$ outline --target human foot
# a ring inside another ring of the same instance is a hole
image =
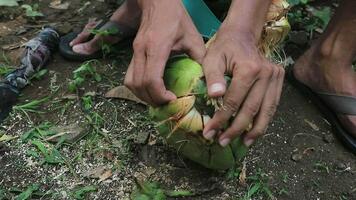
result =
[[[101,21],[90,21],[84,28],[82,32],[74,39],[69,44],[74,52],[79,54],[86,55],[90,55],[96,52],[101,49],[102,44],[114,44],[120,41],[122,38],[118,36],[102,35],[97,35],[89,41],[88,40],[91,34],[91,30],[95,28]],[[110,19],[110,21],[114,23],[119,24],[129,30],[122,30],[124,35],[134,34],[132,30],[137,30],[139,23],[139,21],[141,14],[140,8],[138,6],[136,1],[126,1],[115,11]]]
[[[296,63],[294,69],[294,77],[311,88],[314,91],[331,93],[332,94],[350,96],[353,103],[353,98],[356,98],[356,73],[352,68],[352,63],[356,56],[356,13],[354,12],[356,8],[356,1],[352,0],[343,0],[333,18],[322,36]],[[344,115],[338,114],[337,116],[344,129],[356,139],[356,115]],[[335,111],[336,108],[330,107],[330,109]]]
[[[351,96],[356,98],[356,72],[353,71],[351,61],[345,60],[344,56],[337,51],[328,48],[324,42],[323,44],[316,44],[309,49],[304,55],[299,58],[294,67],[294,76],[300,81],[311,88],[313,91],[324,92],[340,95]],[[345,129],[356,138],[356,116],[338,114],[337,117]]]

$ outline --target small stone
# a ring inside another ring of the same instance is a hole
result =
[[[302,160],[303,157],[304,156],[298,153],[294,154],[291,156],[291,158],[292,160],[296,162],[300,162],[298,161]]]
[[[347,168],[346,164],[345,164],[341,162],[339,162],[338,164],[337,162],[336,168],[339,170],[345,170]]]
[[[146,144],[148,141],[150,134],[149,132],[139,132],[136,137],[135,139],[135,143],[140,144]]]
[[[0,155],[2,155],[10,150],[5,144],[0,142]]]
[[[325,134],[323,137],[323,141],[327,143],[331,143],[335,140],[334,139],[333,135],[329,134]]]
[[[68,22],[63,22],[65,23],[62,23],[55,27],[56,29],[59,33],[64,35],[72,31],[73,29],[72,25]]]

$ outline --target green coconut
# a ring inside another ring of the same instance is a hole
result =
[[[203,71],[201,65],[188,57],[182,56],[170,59],[166,67],[164,77],[166,88],[174,93],[177,97],[177,99],[164,106],[155,108],[151,107],[149,113],[153,120],[158,123],[158,131],[161,136],[165,138],[168,144],[177,150],[179,154],[208,168],[218,170],[224,170],[232,167],[236,164],[240,162],[247,152],[247,147],[243,145],[239,136],[227,146],[223,147],[219,145],[217,138],[213,140],[207,140],[203,137],[202,133],[204,126],[214,113],[215,108],[207,94],[206,84],[203,77]]]
[[[238,137],[225,147],[220,146],[217,137],[211,140],[207,140],[203,137],[202,132],[207,121],[212,118],[217,107],[219,107],[219,102],[214,99],[210,99],[207,94],[207,86],[204,77],[202,66],[193,60],[185,56],[170,58],[166,66],[163,78],[167,89],[174,93],[177,97],[177,99],[165,105],[156,108],[150,107],[149,113],[152,118],[157,124],[157,128],[159,133],[167,142],[171,146],[181,155],[204,166],[204,167],[217,170],[225,170],[239,164],[246,154],[248,149],[242,142],[242,138]],[[284,0],[273,0],[267,15],[266,22],[258,46],[261,53],[270,60],[275,61],[275,52],[279,44],[284,40],[290,29],[286,14],[289,8],[289,4]],[[230,82],[230,77],[226,76],[225,77],[228,86]],[[223,127],[228,127],[229,124],[224,124]]]

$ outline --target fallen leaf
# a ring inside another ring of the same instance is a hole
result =
[[[18,43],[10,44],[6,45],[2,45],[1,48],[4,50],[13,50],[21,47],[24,43],[25,42],[22,42]]]
[[[148,145],[152,146],[156,144],[157,142],[157,137],[155,135],[151,134],[150,133],[148,141]]]
[[[0,137],[0,142],[7,142],[12,140],[18,138],[18,136],[10,136],[5,134]]]
[[[108,170],[106,171],[102,174],[99,176],[99,182],[101,182],[106,180],[111,177],[112,177],[113,173],[112,175],[112,170]]]
[[[64,141],[68,143],[72,144],[76,142],[88,134],[88,131],[84,128],[80,126],[77,124],[70,124],[72,125],[53,127],[50,130],[50,131],[55,133],[56,134],[45,139],[45,141],[55,142],[59,142],[64,136]]]
[[[19,6],[18,2],[16,1],[18,0],[0,0],[0,6]]]
[[[49,7],[54,9],[65,10],[69,8],[70,3],[68,2],[62,3],[62,1],[60,0],[55,0],[50,3]]]
[[[112,89],[108,92],[106,93],[105,97],[108,98],[114,98],[123,99],[131,101],[145,105],[147,105],[147,103],[141,100],[132,93],[127,87],[123,86],[119,86]]]
[[[78,95],[72,94],[68,94],[70,95],[66,95],[62,97],[62,99],[67,100],[77,100],[79,98]]]
[[[313,129],[313,130],[318,131],[321,129],[315,124],[306,119],[303,120]]]
[[[108,150],[107,150],[103,152],[103,157],[110,161],[113,161],[114,159],[114,153]]]
[[[104,166],[100,166],[100,167],[95,168],[88,171],[83,174],[84,177],[94,178],[98,178],[105,172],[106,168]]]
[[[246,163],[244,160],[242,163],[242,167],[241,172],[239,176],[239,181],[240,185],[245,186],[246,186],[246,171],[247,171],[246,167]]]

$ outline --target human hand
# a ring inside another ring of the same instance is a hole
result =
[[[180,0],[149,0],[137,0],[142,10],[142,15],[141,24],[138,32],[133,44],[134,54],[126,74],[125,81],[125,85],[138,97],[149,104],[155,106],[166,103],[177,98],[176,96],[165,88],[163,78],[164,70],[166,63],[171,51],[177,52],[182,52],[186,53],[196,61],[201,63],[206,51],[203,40],[198,32]]]
[[[266,130],[279,102],[283,84],[284,74],[284,69],[272,63],[263,56],[259,51],[257,45],[258,42],[253,35],[239,32],[230,28],[232,26],[223,26],[218,32],[215,40],[211,44],[207,52],[203,62],[204,71],[208,87],[208,93],[210,97],[219,97],[223,96],[223,108],[216,112],[214,116],[206,125],[203,132],[204,137],[210,139],[219,133],[219,142],[221,146],[226,146],[235,138],[243,133],[253,124],[252,128],[248,130],[244,138],[244,144],[248,146],[252,145],[257,137],[261,136]],[[229,128],[221,132],[222,126],[228,122],[231,117],[235,117]],[[224,74],[230,75],[232,79],[231,83],[228,88],[224,79]]]

